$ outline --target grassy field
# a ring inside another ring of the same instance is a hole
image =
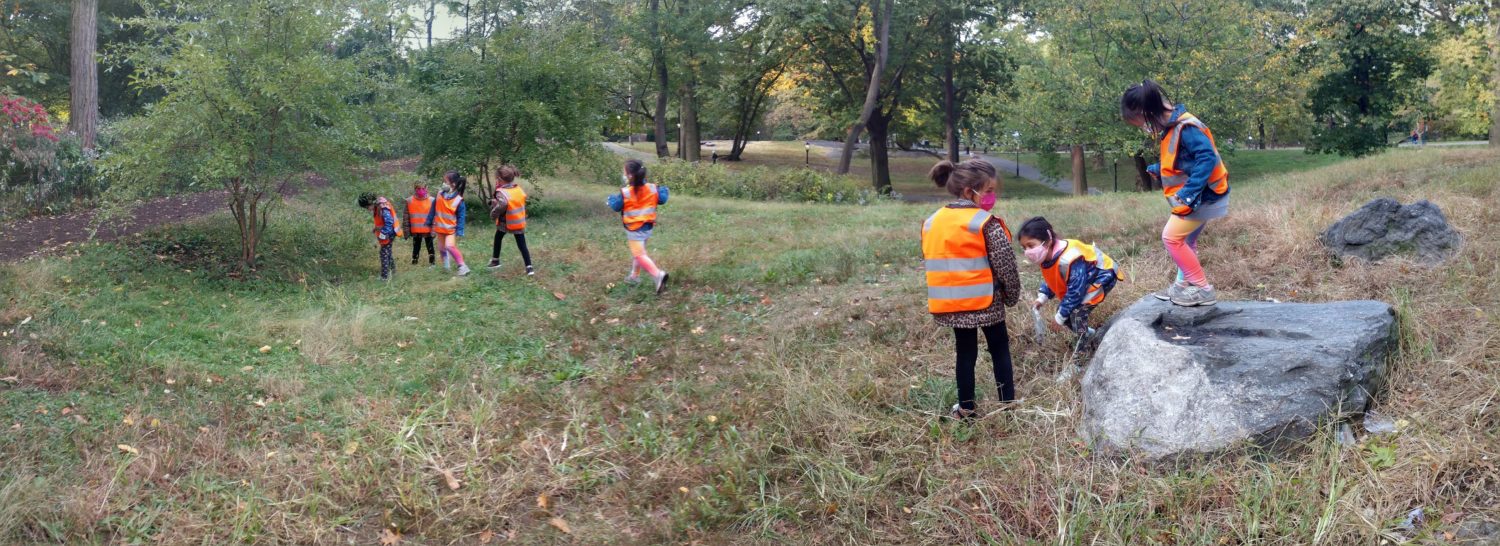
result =
[[[734,168],[748,168],[756,166],[793,167],[808,165],[814,168],[832,171],[837,167],[837,159],[828,158],[828,149],[814,146],[809,155],[800,141],[755,141],[748,144],[742,162],[720,162]],[[890,164],[893,190],[910,198],[924,200],[942,200],[950,197],[945,190],[938,188],[927,179],[927,173],[940,158],[926,156],[916,157],[891,157]],[[1023,199],[1058,197],[1059,193],[1039,183],[1001,173],[1004,198]],[[856,157],[851,165],[851,174],[868,184],[870,169],[868,157]],[[703,158],[707,159],[716,150],[722,155],[728,155],[730,144],[726,141],[716,141],[716,147],[701,149]],[[649,141],[626,146],[639,151],[654,153],[654,144]],[[674,153],[676,148],[674,143],[670,148]]]
[[[1348,159],[1337,155],[1321,154],[1309,155],[1299,149],[1283,149],[1261,150],[1242,149],[1225,155],[1224,160],[1233,184],[1253,183],[1270,175],[1301,172],[1339,163]],[[1113,162],[1108,161],[1098,165],[1091,157],[1087,164],[1086,174],[1090,187],[1113,192],[1117,175],[1120,192],[1135,191],[1135,168],[1132,159],[1126,158]],[[1071,181],[1067,154],[1058,154],[1058,168],[1063,169],[1058,177]],[[1035,166],[1039,164],[1038,154],[1033,151],[1020,154],[1021,164]],[[1017,154],[999,154],[1005,158],[1014,160]]]
[[[1500,517],[1500,337],[1493,303],[1500,300],[1500,235],[1500,157],[1489,151],[1427,149],[1264,178],[1236,191],[1235,210],[1201,240],[1205,265],[1224,297],[1292,301],[1374,298],[1392,302],[1402,315],[1402,345],[1379,410],[1402,420],[1400,432],[1343,449],[1325,433],[1294,454],[1231,456],[1175,468],[1097,457],[1078,438],[1078,385],[1052,382],[1068,351],[1067,339],[1013,340],[1022,407],[966,426],[937,418],[954,401],[951,338],[924,311],[916,234],[931,205],[887,204],[864,207],[747,202],[676,195],[664,209],[652,253],[677,281],[664,296],[621,282],[628,257],[615,217],[601,203],[611,188],[558,179],[541,180],[528,235],[540,273],[526,279],[513,246],[505,250],[503,270],[458,278],[401,261],[395,281],[380,283],[366,213],[352,206],[357,192],[380,184],[395,193],[397,178],[309,193],[277,210],[256,278],[236,279],[220,256],[234,256],[235,236],[223,214],[118,244],[82,246],[55,257],[0,268],[0,543],[321,544],[490,544],[508,540],[528,544],[1376,544],[1413,507],[1427,510],[1422,539],[1440,537],[1455,521]],[[1119,194],[1089,199],[1004,200],[996,211],[1012,223],[1043,213],[1066,235],[1098,242],[1122,263],[1128,278],[1098,313],[1106,317],[1154,288],[1170,269],[1157,238],[1165,214],[1156,195]],[[1465,234],[1467,246],[1450,264],[1429,270],[1398,259],[1375,264],[1328,260],[1314,239],[1324,227],[1375,196],[1433,200]],[[478,221],[462,245],[471,264],[483,266],[492,230]],[[1012,313],[1012,331],[1026,329],[1023,313]],[[1023,266],[1028,289],[1039,282],[1035,270]]]

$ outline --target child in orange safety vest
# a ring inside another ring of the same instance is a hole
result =
[[[1050,299],[1058,299],[1059,305],[1053,319],[1056,328],[1066,328],[1086,337],[1093,332],[1088,326],[1088,318],[1093,309],[1102,302],[1120,278],[1114,260],[1093,245],[1076,240],[1058,238],[1051,224],[1044,217],[1035,217],[1023,223],[1017,235],[1017,240],[1023,248],[1027,260],[1041,268],[1043,280],[1036,299],[1030,306],[1037,310]]]
[[[1017,304],[1021,288],[1008,228],[1002,220],[989,212],[995,204],[998,179],[994,167],[986,161],[971,160],[956,164],[942,160],[930,170],[929,177],[937,186],[948,190],[957,200],[941,208],[925,221],[922,228],[921,245],[925,266],[928,308],[937,324],[953,329],[955,337],[958,403],[951,408],[950,417],[968,421],[978,416],[975,398],[975,367],[978,357],[978,332],[984,331],[993,365],[1000,402],[1011,402],[1015,397],[1011,355],[1005,323],[1005,308]]]
[[[436,201],[428,194],[426,183],[418,182],[413,187],[413,195],[407,199],[403,224],[406,228],[406,237],[412,240],[412,250],[411,265],[418,264],[421,248],[425,242],[430,265],[435,265],[434,239],[431,224],[427,221]]]
[[[395,269],[392,246],[394,239],[401,236],[402,231],[393,208],[387,199],[367,192],[360,195],[358,199],[358,206],[372,212],[374,227],[372,231],[377,237],[381,266],[380,279],[388,281],[394,273]]]
[[[493,242],[492,255],[488,268],[494,270],[500,267],[499,259],[504,235],[508,233],[514,236],[528,276],[535,275],[525,233],[527,222],[526,204],[527,194],[515,181],[519,174],[518,168],[508,164],[496,169],[497,184],[494,195],[490,202],[491,212],[496,224],[496,231]]]
[[[651,236],[657,221],[657,206],[667,204],[669,196],[667,187],[646,182],[647,169],[641,161],[632,159],[625,162],[622,178],[625,185],[616,193],[607,199],[606,204],[620,214],[626,233],[627,242],[633,257],[630,275],[626,278],[626,282],[638,282],[640,271],[644,270],[654,280],[656,292],[661,293],[666,287],[668,273],[660,269],[646,252],[646,243]]]
[[[466,221],[466,206],[463,201],[463,196],[466,190],[467,179],[456,171],[449,171],[444,175],[442,190],[436,198],[436,202],[427,218],[437,239],[444,263],[445,270],[450,269],[453,262],[458,264],[457,276],[466,276],[471,272],[458,248],[459,237],[464,236]]]

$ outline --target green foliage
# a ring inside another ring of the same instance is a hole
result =
[[[746,199],[865,205],[876,201],[876,193],[868,187],[863,187],[852,177],[835,175],[824,171],[811,169],[758,167],[742,170],[733,170],[721,165],[696,164],[682,161],[669,160],[649,166],[649,177],[653,182],[670,187],[672,191],[704,196],[717,196]]]
[[[1329,0],[1320,3],[1317,17],[1320,22],[1316,55],[1331,66],[1316,82],[1309,94],[1309,110],[1318,122],[1308,147],[1309,153],[1334,153],[1359,157],[1384,149],[1400,112],[1419,98],[1420,83],[1431,72],[1422,37],[1417,32],[1417,5],[1407,0]]]
[[[1421,113],[1436,118],[1432,128],[1450,136],[1483,138],[1489,129],[1495,96],[1492,77],[1494,64],[1485,35],[1485,26],[1468,28],[1460,35],[1439,40],[1433,47],[1433,71],[1426,83],[1432,92],[1432,100]]]

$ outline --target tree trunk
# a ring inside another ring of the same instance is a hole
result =
[[[71,65],[69,131],[80,136],[84,150],[94,150],[99,112],[98,71],[95,56],[97,45],[97,16],[98,0],[73,0],[70,34],[70,61]]]
[[[429,4],[425,19],[426,31],[426,46],[429,50],[432,46],[433,36],[433,26],[435,19],[435,13],[438,0],[429,0]]]
[[[1257,120],[1257,126],[1259,137],[1259,149],[1263,150],[1267,149],[1268,144],[1266,138],[1265,124],[1263,120]]]
[[[1154,185],[1153,178],[1147,169],[1148,166],[1144,157],[1139,151],[1133,157],[1133,161],[1136,173],[1136,188],[1138,191],[1147,192],[1151,191]]]
[[[659,5],[661,0],[651,0],[649,9],[651,13],[651,30],[653,41],[652,59],[657,78],[657,94],[656,107],[654,111],[655,137],[655,145],[656,153],[659,158],[668,157],[667,134],[667,108],[669,88],[669,84],[664,47],[664,38],[661,34],[659,20],[660,14]]]
[[[854,147],[878,105],[880,88],[888,56],[889,44],[888,44],[890,16],[894,8],[894,0],[885,0],[885,9],[883,14],[881,8],[881,0],[873,0],[872,5],[873,17],[877,23],[877,43],[875,59],[875,65],[871,71],[864,102],[859,118],[850,128],[842,149],[839,166],[836,172],[840,174],[848,174],[851,165]],[[872,154],[875,141],[872,137]]]
[[[1072,172],[1073,184],[1073,195],[1078,196],[1084,196],[1088,195],[1088,187],[1087,183],[1085,150],[1083,145],[1079,144],[1071,145]]]
[[[948,161],[959,162],[959,131],[958,127],[959,107],[955,80],[956,46],[957,27],[950,22],[945,30],[945,45],[943,73],[943,90],[945,134],[945,147]]]
[[[892,190],[889,163],[889,152],[887,144],[889,133],[889,118],[880,114],[876,114],[869,119],[868,126],[870,141],[871,182],[879,194],[889,194]]]
[[[679,145],[683,151],[683,159],[690,162],[697,162],[701,159],[700,137],[696,105],[695,87],[691,84],[684,86],[680,99],[681,105],[681,116],[682,136]]]

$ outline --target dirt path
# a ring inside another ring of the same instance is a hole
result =
[[[91,234],[91,227],[96,211],[90,210],[54,216],[33,217],[13,222],[0,228],[0,263],[12,262],[40,253],[89,241],[111,241],[159,226],[183,222],[227,209],[227,191],[216,190],[152,199],[138,205],[123,217],[109,222],[95,234]],[[408,172],[415,170],[416,160],[408,158],[383,162],[378,166],[381,173]],[[312,174],[301,190],[328,187],[329,180]],[[298,191],[288,191],[284,197],[294,197]]]

